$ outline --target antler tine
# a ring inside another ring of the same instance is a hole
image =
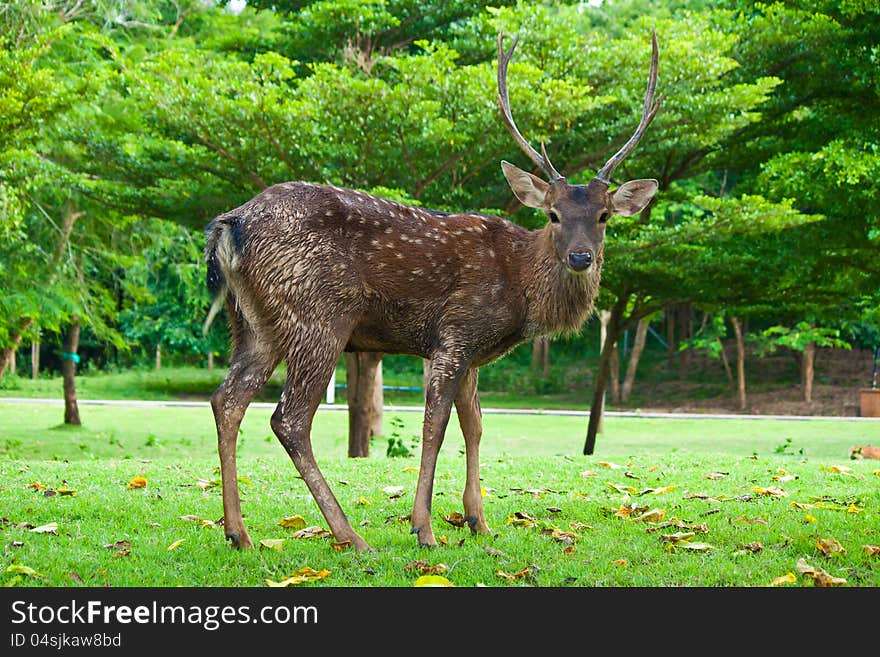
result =
[[[652,28],[652,59],[642,118],[635,132],[617,153],[611,157],[597,174],[596,179],[610,185],[610,177],[617,166],[625,159],[638,143],[656,114],[662,99],[662,93],[655,101],[654,96],[658,74],[658,46],[655,32]]]
[[[551,182],[564,178],[553,166],[546,154],[543,142],[540,154],[527,142],[518,129],[513,119],[510,107],[507,84],[507,73],[508,65],[518,42],[518,34],[514,39],[509,51],[503,52],[503,31],[499,31],[498,38],[498,71],[497,75],[498,89],[497,101],[506,125],[517,143],[525,153],[548,177]]]

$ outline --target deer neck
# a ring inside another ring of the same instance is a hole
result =
[[[533,240],[530,264],[526,269],[528,276],[523,284],[528,305],[525,333],[527,337],[563,333],[577,333],[592,310],[594,300],[598,291],[602,259],[600,254],[596,265],[587,272],[579,274],[570,271],[559,259],[554,248],[552,235],[549,226],[530,234]]]

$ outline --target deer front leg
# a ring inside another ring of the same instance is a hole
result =
[[[454,396],[465,367],[436,354],[432,360],[431,372],[426,392],[425,414],[423,428],[421,460],[413,511],[411,517],[412,533],[418,534],[419,545],[428,547],[437,546],[431,523],[431,507],[434,477],[437,459],[449,419]]]
[[[479,472],[479,446],[482,433],[482,421],[478,390],[478,368],[469,368],[461,381],[455,400],[459,423],[465,440],[467,472],[463,500],[466,521],[467,521],[473,533],[488,534],[490,530],[485,518],[483,506]]]

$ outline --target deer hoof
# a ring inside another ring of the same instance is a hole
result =
[[[243,549],[252,548],[253,544],[250,538],[247,534],[240,535],[237,533],[231,533],[226,535],[226,539],[231,542],[236,549]]]

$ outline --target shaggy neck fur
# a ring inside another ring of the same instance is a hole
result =
[[[602,261],[601,251],[596,263],[588,272],[577,274],[570,271],[559,259],[554,248],[550,226],[531,234],[533,238],[532,273],[524,282],[524,290],[528,305],[526,331],[528,336],[578,332],[592,310],[599,286]]]

